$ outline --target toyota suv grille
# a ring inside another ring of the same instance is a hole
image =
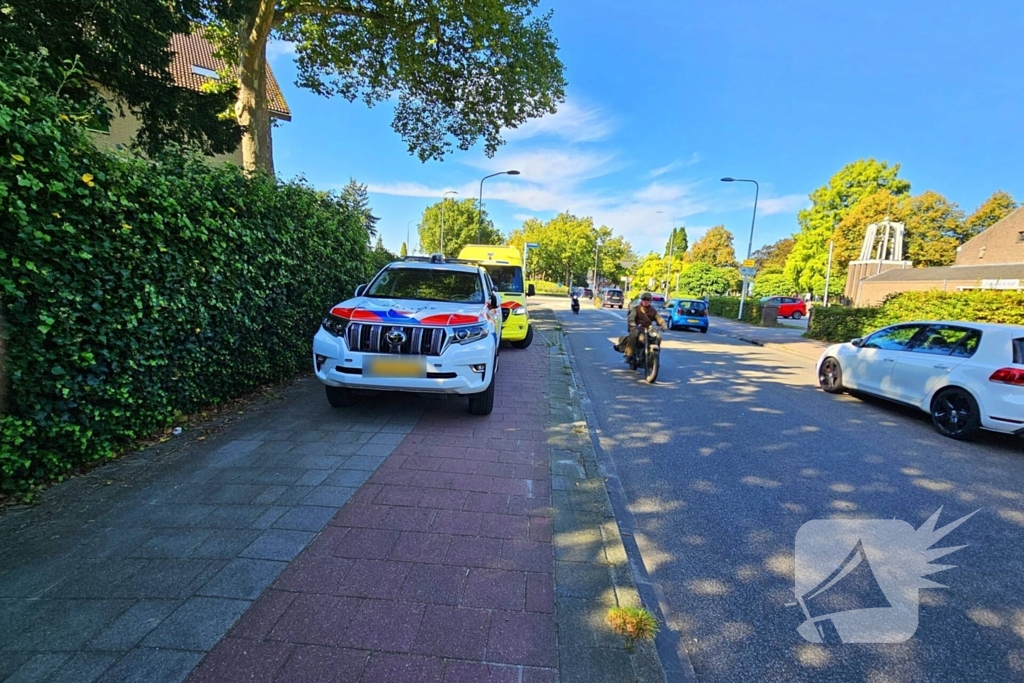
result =
[[[349,350],[360,352],[410,354],[439,356],[444,348],[447,336],[446,332],[443,328],[355,323],[349,323],[345,335]]]

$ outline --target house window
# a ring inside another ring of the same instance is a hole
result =
[[[198,75],[206,77],[213,79],[219,79],[219,75],[216,70],[211,69],[198,65],[192,65],[192,73]]]
[[[1020,242],[1024,242],[1024,230],[1018,232],[1018,241]]]

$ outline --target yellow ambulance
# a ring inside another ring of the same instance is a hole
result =
[[[525,349],[532,343],[533,333],[527,310],[526,297],[535,295],[534,285],[525,286],[522,255],[515,247],[492,245],[467,245],[460,252],[458,260],[473,261],[484,267],[493,281],[502,301],[501,309],[503,323],[501,339],[509,342],[516,348]]]

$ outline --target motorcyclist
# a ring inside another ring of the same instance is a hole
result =
[[[640,301],[638,305],[630,309],[627,320],[628,335],[620,340],[618,348],[624,347],[625,358],[629,361],[631,369],[636,369],[635,350],[641,331],[648,329],[651,325],[656,323],[662,330],[666,329],[666,323],[658,311],[652,304],[652,293],[644,292],[640,297]]]

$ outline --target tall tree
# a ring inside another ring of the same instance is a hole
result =
[[[685,227],[674,228],[671,235],[666,244],[664,255],[667,257],[671,254],[673,258],[682,258],[687,251],[688,247],[688,239]]]
[[[699,297],[704,295],[715,296],[726,294],[732,288],[733,284],[726,268],[716,267],[706,262],[694,262],[683,271],[679,279],[679,291],[691,296]]]
[[[205,15],[200,0],[175,0],[171,2],[154,2],[150,0],[118,0],[114,2],[96,2],[92,0],[1,0],[0,5],[0,55],[10,48],[27,53],[41,50],[52,64],[59,65],[76,61],[84,77],[62,84],[61,93],[89,109],[89,114],[106,123],[110,113],[103,107],[95,107],[97,95],[100,90],[117,112],[131,112],[141,123],[134,142],[146,153],[154,155],[169,142],[194,144],[208,154],[229,152],[237,148],[240,132],[236,122],[220,120],[217,115],[228,109],[235,96],[234,89],[218,93],[199,92],[175,86],[169,71],[172,56],[168,45],[172,34],[189,32]],[[58,83],[43,85],[56,90]]]
[[[509,244],[521,249],[527,241],[540,245],[530,252],[530,272],[538,279],[567,283],[585,282],[588,274],[592,273],[596,258],[601,279],[615,281],[626,272],[620,263],[633,257],[631,245],[621,236],[615,236],[611,228],[604,226],[595,229],[592,217],[578,217],[568,213],[563,213],[545,223],[533,218],[529,219],[509,236]],[[601,248],[595,248],[599,240]]]
[[[998,190],[975,210],[965,221],[965,226],[969,233],[969,238],[983,231],[1006,216],[1018,207],[1017,203],[1009,193]]]
[[[373,215],[369,202],[367,186],[358,182],[353,178],[341,190],[341,200],[345,206],[357,213],[361,218],[363,226],[367,233],[369,239],[377,235],[376,226],[379,218]]]
[[[882,189],[886,189],[894,196],[906,194],[910,189],[910,183],[898,177],[900,165],[872,159],[863,159],[846,165],[831,178],[828,183],[810,194],[812,206],[799,212],[798,219],[800,230],[795,236],[795,243],[786,263],[785,273],[800,291],[823,293],[828,251],[828,243],[836,228],[849,211],[863,198]]]
[[[955,262],[957,248],[968,238],[969,232],[964,223],[964,213],[957,205],[936,192],[929,190],[917,196],[905,199],[907,256],[918,267],[951,265]]]
[[[687,261],[694,263],[704,263],[718,267],[736,267],[736,257],[733,245],[734,238],[732,233],[723,226],[719,225],[712,228],[700,239],[691,246]]]
[[[443,254],[449,257],[457,257],[464,245],[477,243],[478,225],[477,220],[480,216],[480,226],[481,240],[483,244],[501,244],[503,240],[500,232],[495,228],[486,211],[478,212],[476,199],[465,199],[461,201],[446,199],[430,206],[425,210],[418,227],[418,233],[421,253],[429,254],[441,252],[440,245],[443,207],[443,235],[444,243]]]
[[[786,260],[793,248],[795,241],[792,237],[783,238],[772,244],[764,246],[753,252],[752,257],[755,261],[756,267],[760,273],[765,271],[780,272],[784,269]]]
[[[502,144],[501,129],[515,128],[529,119],[552,113],[564,98],[564,71],[550,27],[551,12],[534,14],[540,0],[256,0],[240,3],[207,0],[217,4],[223,55],[238,65],[239,85],[235,113],[244,130],[243,155],[246,168],[272,171],[267,106],[265,57],[268,38],[272,35],[295,44],[299,85],[323,96],[341,95],[350,102],[360,98],[369,107],[392,99],[396,102],[393,128],[421,160],[440,159],[455,145],[465,151],[481,138],[489,156]]]
[[[399,255],[400,258],[404,258],[408,255],[408,251],[406,242],[402,242],[400,250]]]

